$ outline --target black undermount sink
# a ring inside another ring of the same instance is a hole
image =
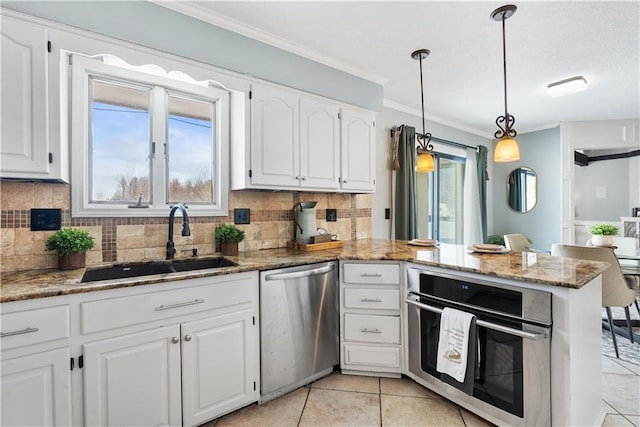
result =
[[[135,264],[120,264],[112,266],[86,270],[80,282],[88,282],[117,279],[136,277],[150,275],[172,273],[233,266],[237,264],[225,258],[221,258],[177,260]]]

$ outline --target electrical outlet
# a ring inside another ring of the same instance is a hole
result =
[[[235,208],[234,211],[234,223],[237,224],[250,224],[250,209],[248,208]]]
[[[386,219],[390,219],[390,208],[385,208],[385,214],[384,218]]]
[[[329,222],[336,222],[337,220],[337,209],[326,209],[326,221]]]
[[[31,209],[31,231],[50,230],[59,230],[61,227],[61,209],[50,209]]]

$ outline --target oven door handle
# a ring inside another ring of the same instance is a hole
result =
[[[547,338],[548,334],[546,332],[540,333],[531,333],[496,324],[478,319],[476,319],[476,325],[490,329],[506,333],[512,335],[532,340],[541,340]],[[424,304],[406,297],[405,302],[419,308],[439,314],[441,314],[443,310],[439,308]]]

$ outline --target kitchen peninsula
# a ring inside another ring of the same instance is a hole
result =
[[[53,270],[42,270],[2,273],[2,314],[15,311],[14,307],[30,303],[50,301],[52,306],[61,306],[69,295],[134,287],[137,293],[152,292],[176,282],[205,278],[223,279],[229,275],[245,275],[258,271],[335,260],[352,263],[365,263],[396,262],[402,266],[402,298],[406,297],[406,268],[413,267],[444,274],[448,273],[531,289],[540,289],[552,294],[553,324],[551,344],[551,414],[553,425],[600,425],[604,417],[601,396],[600,294],[601,288],[600,275],[608,266],[602,263],[556,258],[546,255],[530,253],[483,254],[469,253],[464,246],[443,244],[436,248],[410,246],[404,241],[369,239],[345,242],[344,248],[315,252],[301,252],[285,249],[274,249],[241,253],[236,257],[228,257],[238,265],[217,269],[165,274],[99,282],[79,283],[84,270],[65,272]],[[407,341],[406,320],[402,324],[403,343]],[[488,418],[492,423],[501,421]],[[75,326],[71,333],[78,333]]]

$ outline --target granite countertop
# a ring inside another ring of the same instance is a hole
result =
[[[363,239],[344,242],[344,248],[307,252],[283,248],[246,252],[226,258],[235,262],[236,266],[186,272],[181,272],[86,283],[80,282],[84,269],[68,271],[50,270],[32,270],[1,273],[0,302],[7,302],[110,289],[114,288],[147,285],[171,281],[252,271],[266,270],[335,260],[390,261],[403,261],[514,280],[579,289],[606,269],[609,264],[605,263],[553,257],[544,254],[513,252],[498,254],[469,253],[463,245],[443,244],[436,248],[409,246],[407,242],[381,239]]]

